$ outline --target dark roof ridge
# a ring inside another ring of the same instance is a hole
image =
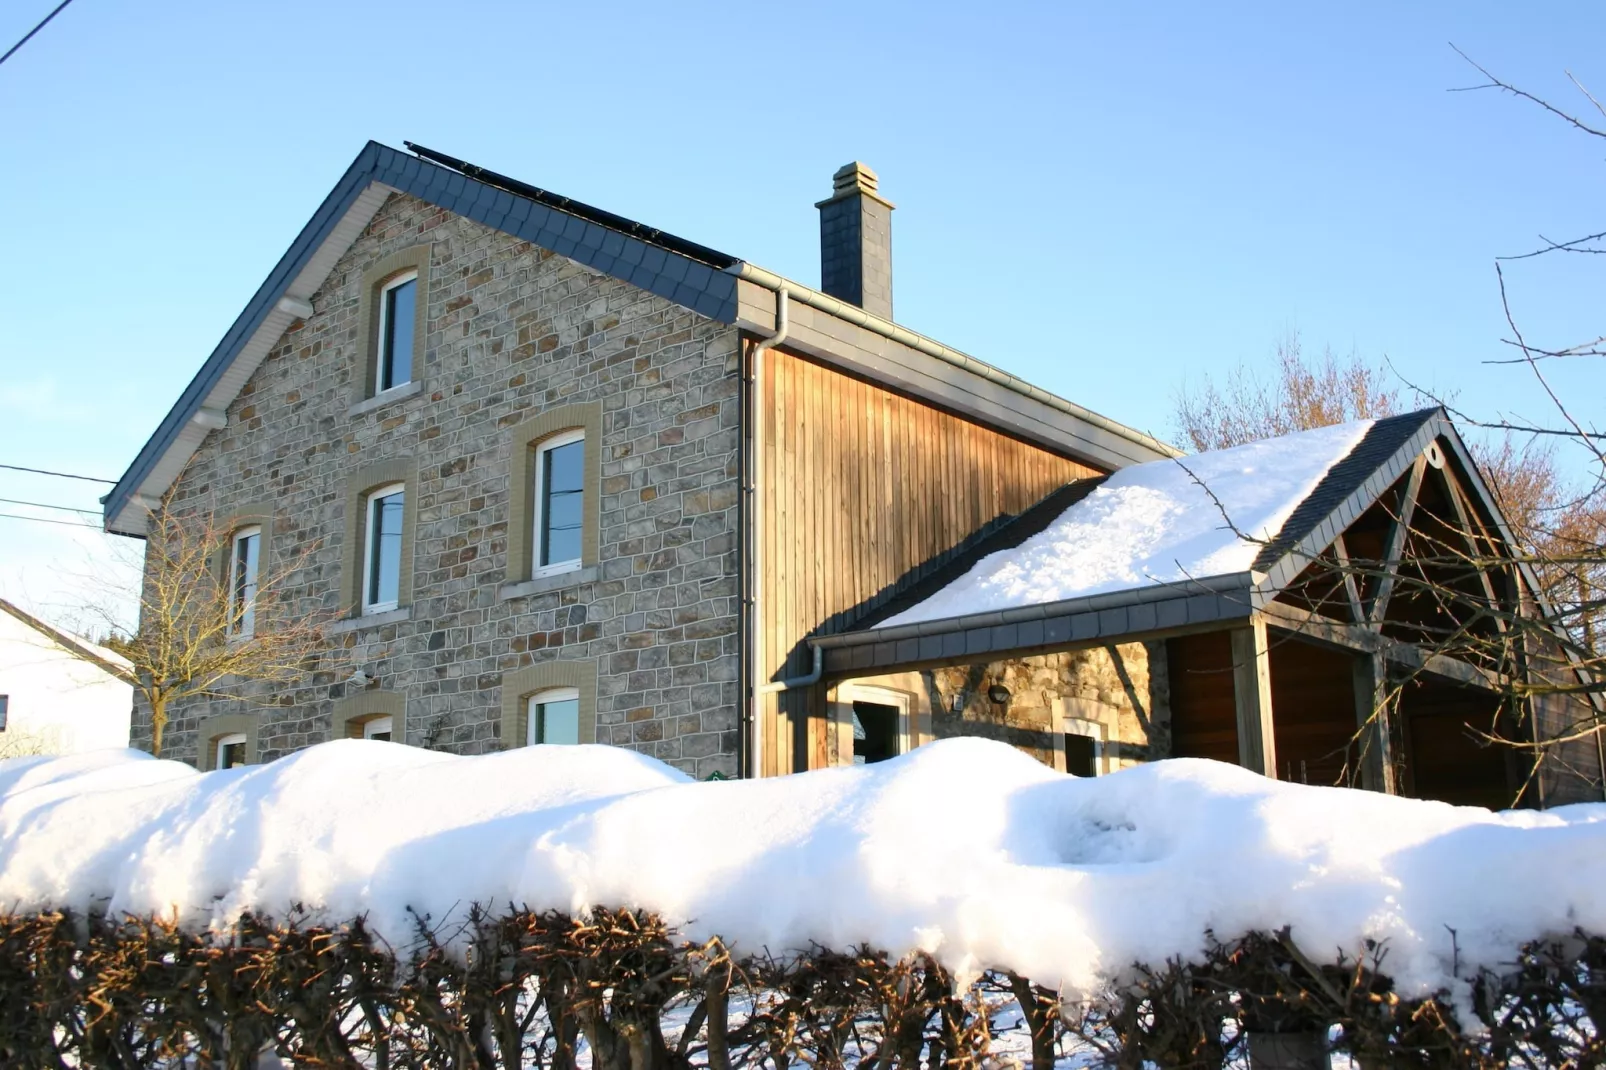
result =
[[[741,262],[739,258],[617,214],[521,181],[404,139],[404,146],[421,158],[452,169],[486,184],[535,201],[698,261],[720,270]]]

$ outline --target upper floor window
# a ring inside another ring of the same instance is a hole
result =
[[[365,612],[379,612],[395,609],[399,601],[405,485],[400,483],[378,488],[367,496],[367,530],[363,545],[363,608]]]
[[[530,696],[528,700],[528,744],[557,744],[572,745],[580,743],[580,694],[577,688],[568,687],[545,690]]]
[[[362,724],[362,732],[363,738],[389,742],[393,740],[394,724],[393,716],[385,715],[370,718]]]
[[[380,392],[411,382],[418,275],[416,271],[396,276],[382,286],[380,294],[378,345],[375,385]]]
[[[583,430],[575,430],[551,437],[537,447],[534,502],[535,558],[533,572],[538,576],[581,568],[584,507],[584,466],[585,435]]]
[[[230,559],[229,592],[230,617],[229,624],[230,634],[241,637],[253,635],[255,603],[258,592],[262,529],[259,525],[239,528],[233,535]]]
[[[233,733],[218,737],[215,743],[215,760],[213,768],[217,770],[228,769],[247,765],[247,735],[243,733]]]

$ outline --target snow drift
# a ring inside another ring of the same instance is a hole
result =
[[[1117,471],[1083,500],[1070,506],[1043,531],[1014,548],[992,554],[930,598],[881,623],[886,627],[1046,603],[1161,583],[1176,583],[1248,570],[1265,540],[1272,538],[1325,475],[1364,438],[1373,421],[1355,421],[1186,457],[1134,465]]]
[[[411,942],[415,912],[445,923],[475,903],[580,912],[593,905],[655,910],[693,940],[717,933],[744,952],[874,944],[896,955],[924,949],[954,971],[1007,967],[1041,982],[1083,990],[1132,963],[1200,952],[1208,929],[1223,938],[1287,925],[1311,954],[1357,949],[1366,937],[1389,941],[1388,967],[1404,994],[1449,984],[1455,936],[1461,972],[1500,965],[1522,941],[1581,928],[1606,933],[1606,804],[1499,813],[1346,790],[1275,783],[1230,765],[1182,758],[1092,779],[1062,776],[1001,743],[953,738],[876,766],[834,769],[769,780],[701,783],[630,751],[601,747],[535,747],[473,758],[369,741],[333,741],[263,766],[200,774],[182,764],[123,751],[0,763],[0,901],[16,912],[62,907],[176,916],[191,926],[225,926],[246,909],[282,916],[299,903],[330,924],[361,915],[398,948]]]

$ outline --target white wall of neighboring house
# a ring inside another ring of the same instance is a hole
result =
[[[0,758],[37,754],[73,753],[103,748],[128,746],[133,695],[132,687],[101,667],[70,652],[48,626],[28,624],[14,615],[9,605],[0,605],[0,695],[6,696],[6,724],[0,735]],[[72,640],[107,661],[127,665],[118,655],[83,641]]]

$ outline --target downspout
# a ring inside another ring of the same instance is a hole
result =
[[[743,576],[747,641],[749,694],[742,717],[746,731],[740,771],[743,777],[758,777],[762,772],[763,696],[773,690],[773,685],[756,686],[764,670],[762,655],[762,622],[758,597],[761,562],[759,558],[761,512],[758,492],[760,459],[762,455],[762,406],[759,394],[762,380],[764,354],[787,338],[789,330],[789,292],[784,284],[772,288],[776,295],[775,331],[758,341],[749,354],[747,392],[750,418],[748,422],[748,463],[743,491],[746,513],[743,554]]]
[[[759,695],[781,692],[814,685],[819,682],[823,674],[823,648],[813,644],[813,663],[810,672],[804,675],[765,684],[758,688]]]

